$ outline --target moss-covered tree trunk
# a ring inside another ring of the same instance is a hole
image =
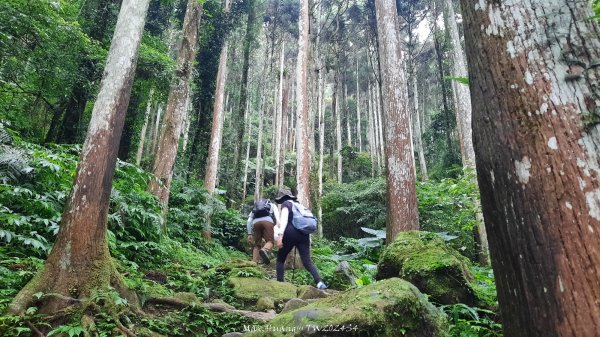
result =
[[[118,145],[129,100],[139,46],[146,16],[149,0],[124,0],[122,5],[109,54],[99,94],[93,110],[86,140],[83,147],[73,187],[63,215],[57,239],[42,271],[31,280],[14,299],[10,306],[10,312],[22,314],[35,299],[33,294],[38,292],[60,294],[45,297],[41,306],[42,312],[51,313],[88,298],[93,291],[99,289],[106,289],[110,286],[120,288],[119,278],[111,260],[106,239],[107,229],[107,217],[112,181],[116,165]]]

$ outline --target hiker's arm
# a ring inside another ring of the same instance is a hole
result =
[[[252,222],[254,218],[253,213],[254,212],[250,212],[250,213],[247,220],[247,231],[248,235],[252,235]]]
[[[275,219],[275,224],[277,225],[281,224],[280,219],[281,221],[278,207],[274,205],[272,205],[271,208],[272,213]]]
[[[276,227],[275,228],[277,248],[282,248],[283,246],[283,234],[285,231],[287,224],[289,215],[289,211],[287,207],[282,207],[282,208],[280,216],[281,223],[280,221]]]

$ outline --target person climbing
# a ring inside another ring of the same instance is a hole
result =
[[[279,219],[277,208],[267,199],[259,199],[254,204],[253,208],[248,217],[247,223],[248,239],[248,243],[253,245],[252,261],[258,262],[259,254],[264,264],[270,264],[269,252],[271,251],[274,243],[274,217],[278,224],[279,223]],[[265,244],[261,247],[263,238],[265,240]]]
[[[321,278],[319,273],[310,256],[310,234],[306,234],[295,228],[292,222],[293,216],[294,202],[297,202],[297,197],[292,194],[290,190],[284,188],[279,191],[275,200],[277,204],[281,204],[281,208],[280,221],[275,228],[275,235],[277,242],[278,250],[276,266],[276,276],[278,281],[283,282],[284,278],[285,261],[290,251],[296,247],[300,255],[302,263],[312,276],[318,289],[326,289],[327,287]]]

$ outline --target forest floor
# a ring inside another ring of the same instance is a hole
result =
[[[16,294],[42,267],[57,232],[64,204],[70,190],[80,148],[76,146],[39,145],[18,141],[10,147],[14,157],[12,175],[5,175],[0,184],[0,302],[0,336],[123,336],[123,327],[138,336],[219,336],[234,331],[244,331],[244,326],[264,326],[264,318],[282,310],[290,298],[320,296],[313,292],[307,295],[313,281],[309,273],[300,268],[286,271],[286,286],[275,291],[280,284],[274,280],[274,258],[267,268],[250,263],[250,252],[245,250],[245,220],[238,210],[227,209],[222,201],[210,198],[200,183],[176,179],[172,188],[167,239],[159,234],[160,208],[155,198],[146,191],[150,174],[135,165],[119,161],[111,195],[108,238],[110,252],[127,287],[136,291],[144,314],[132,309],[133,305],[113,291],[97,294],[92,301],[112,304],[120,314],[116,316],[100,311],[94,313],[92,322],[80,312],[56,322],[48,322],[48,316],[40,314],[35,306],[29,308],[22,317],[7,314],[7,307]],[[312,258],[330,289],[325,292],[334,295],[336,299],[347,301],[344,293],[360,299],[361,291],[386,286],[386,282],[376,280],[377,265],[383,252],[383,239],[376,230],[367,229],[372,236],[361,239],[341,237],[337,240],[313,239]],[[461,214],[471,200],[467,179],[445,180],[420,185],[420,198],[426,229],[440,231],[433,225]],[[501,336],[500,327],[492,310],[465,303],[436,304],[439,312],[444,312],[449,322],[445,327],[450,336]],[[324,210],[332,223],[348,223],[343,217],[347,212],[330,200],[340,200],[340,195],[364,202],[381,197],[381,180],[370,179],[330,188],[330,199],[324,199]],[[473,280],[492,297],[496,294],[491,269],[472,265]],[[461,237],[458,230],[456,235],[441,234],[464,255],[471,251],[467,236]],[[203,241],[202,236],[204,213],[210,208],[213,213],[213,242]],[[342,261],[347,261],[354,274],[354,285],[345,275],[335,272]],[[385,206],[378,201],[372,206],[355,208],[380,215]],[[347,306],[325,298],[306,305]],[[271,295],[282,294],[271,302],[259,297],[265,291]],[[377,290],[392,293],[406,285],[398,283],[394,287]],[[289,317],[279,314],[273,323]],[[247,290],[247,283],[258,286]],[[264,315],[254,315],[248,312],[259,312]],[[366,220],[376,224],[380,220]],[[35,294],[40,297],[52,294]]]

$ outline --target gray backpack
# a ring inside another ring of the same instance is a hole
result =
[[[296,229],[305,234],[310,234],[314,233],[317,229],[317,219],[310,210],[301,204],[297,202],[292,202],[293,207],[292,208],[293,213],[292,224]]]

